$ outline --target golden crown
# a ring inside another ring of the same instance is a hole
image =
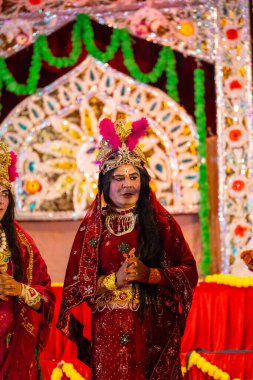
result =
[[[16,154],[12,151],[9,151],[8,145],[4,142],[0,140],[0,185],[7,189],[11,189],[11,183],[15,180],[18,175],[16,171],[16,164],[17,158]]]
[[[145,156],[137,144],[139,140],[145,133],[148,127],[148,121],[144,118],[143,118],[134,122],[130,122],[125,119],[119,119],[114,123],[109,119],[103,119],[99,125],[100,132],[103,138],[100,144],[99,152],[97,158],[100,164],[100,171],[104,173],[125,164],[130,164],[137,167],[142,168],[145,163],[146,165],[146,160]]]

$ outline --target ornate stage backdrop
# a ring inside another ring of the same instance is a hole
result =
[[[15,107],[3,121],[0,128],[0,134],[18,154],[20,177],[16,189],[18,218],[22,220],[75,220],[81,217],[96,194],[97,169],[95,160],[98,144],[97,124],[102,117],[109,116],[113,118],[122,114],[131,116],[134,120],[144,115],[148,118],[151,127],[148,136],[140,141],[148,159],[148,169],[152,178],[151,184],[162,204],[175,214],[199,214],[202,240],[202,273],[208,275],[211,260],[210,245],[210,221],[208,196],[206,154],[206,132],[204,71],[199,67],[194,71],[195,121],[180,104],[177,87],[177,75],[173,50],[195,58],[198,62],[205,61],[214,65],[217,102],[217,127],[219,222],[222,272],[229,272],[229,265],[247,243],[252,233],[252,167],[253,163],[252,122],[251,57],[249,3],[242,0],[224,1],[144,1],[140,2],[104,1],[102,6],[97,1],[62,2],[24,1],[1,1],[0,47],[2,56],[0,60],[0,84],[10,92],[29,96]],[[142,73],[135,61],[131,44],[130,34],[162,46],[153,70],[149,74]],[[34,42],[34,49],[27,84],[18,84],[7,64],[8,57]],[[67,57],[54,57],[47,43],[46,36],[75,18],[71,39],[72,50]],[[57,68],[70,67],[76,64],[81,53],[82,43],[90,54],[73,69],[59,79],[43,89],[38,88],[42,60]],[[113,27],[110,44],[104,53],[95,46],[92,26],[89,17],[81,13],[89,14],[93,20]],[[107,62],[113,58],[119,48],[122,49],[125,64],[131,77],[112,69]],[[166,93],[151,86],[162,74],[166,74]]]

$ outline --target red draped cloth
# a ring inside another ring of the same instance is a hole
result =
[[[190,352],[201,347],[199,354],[211,363],[229,374],[231,379],[249,380],[253,380],[253,373],[252,369],[253,357],[253,327],[251,322],[253,313],[253,303],[249,301],[253,298],[253,287],[243,288],[238,288],[226,285],[211,283],[199,283],[194,294],[192,306],[188,317],[185,331],[182,339],[181,350],[182,365],[186,365],[186,359]],[[43,376],[43,380],[50,380],[52,371],[61,360],[73,363],[76,370],[82,374],[87,380],[90,379],[88,368],[76,358],[77,352],[74,344],[63,335],[55,326],[62,296],[62,287],[52,287],[57,298],[55,314],[52,329],[46,349],[41,355],[42,361],[41,361]],[[91,312],[86,303],[83,303],[81,307],[75,310],[75,314],[79,320],[86,324],[87,337],[90,338],[90,316]],[[194,365],[187,373],[184,378],[186,380],[213,380]],[[64,376],[62,380],[68,380]],[[239,316],[239,325],[237,318]]]
[[[103,233],[100,200],[98,195],[83,221],[77,233],[72,249],[65,278],[62,300],[58,323],[58,327],[64,332],[66,336],[75,342],[78,348],[78,357],[85,362],[92,365],[93,379],[117,379],[131,380],[135,379],[170,380],[182,379],[179,355],[180,351],[180,336],[184,330],[186,319],[191,305],[193,290],[198,278],[195,261],[187,243],[186,243],[180,228],[172,216],[152,197],[152,203],[155,211],[155,215],[163,240],[163,260],[160,268],[166,285],[158,286],[159,306],[155,312],[150,305],[146,307],[144,319],[138,312],[127,304],[112,304],[110,292],[106,293],[109,298],[108,303],[96,305],[95,293],[97,285],[98,273],[107,274],[118,270],[122,259],[122,253],[118,248],[121,243],[127,243],[131,247],[136,246],[136,231],[122,236],[106,238]],[[92,307],[92,350],[83,333],[83,325],[71,310],[85,301]]]
[[[9,301],[0,301],[0,313],[1,317],[0,332],[0,379],[9,380],[36,380],[40,377],[39,372],[38,361],[39,353],[44,349],[49,333],[49,325],[52,319],[55,297],[51,287],[51,282],[48,274],[46,265],[33,241],[16,222],[15,226],[22,255],[24,267],[24,276],[21,282],[26,284],[37,290],[42,295],[42,307],[40,312],[36,312],[26,305],[22,300],[15,297],[9,297]],[[14,270],[13,259],[9,260],[7,272],[13,276]]]
[[[253,304],[251,301],[253,298],[253,287],[239,288],[220,284],[203,282],[198,286],[194,295],[193,304],[196,305],[192,308],[187,321],[187,327],[183,337],[182,346],[183,352],[188,352],[198,347],[203,349],[212,351],[225,350],[253,350],[253,325],[252,321],[253,311]]]

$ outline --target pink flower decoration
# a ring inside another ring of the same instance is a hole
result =
[[[30,35],[23,32],[19,33],[16,37],[16,43],[20,45],[20,46],[24,46],[30,43],[31,41],[31,37]]]
[[[11,163],[8,169],[9,176],[9,180],[12,182],[19,176],[16,170],[17,156],[14,151],[10,151],[11,161]]]

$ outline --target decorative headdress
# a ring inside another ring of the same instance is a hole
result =
[[[147,119],[143,118],[133,122],[129,122],[124,119],[118,119],[114,124],[110,119],[106,118],[99,123],[100,134],[104,137],[103,138],[100,145],[100,149],[97,158],[100,165],[100,170],[103,174],[124,164],[129,164],[141,168],[146,164],[146,160],[145,156],[141,150],[137,145],[140,138],[145,135],[146,131],[149,126]]]
[[[17,156],[13,151],[9,151],[7,144],[1,141],[0,142],[0,185],[1,185],[5,188],[11,190],[11,182],[15,181],[15,180],[18,176],[18,174],[16,170]]]

